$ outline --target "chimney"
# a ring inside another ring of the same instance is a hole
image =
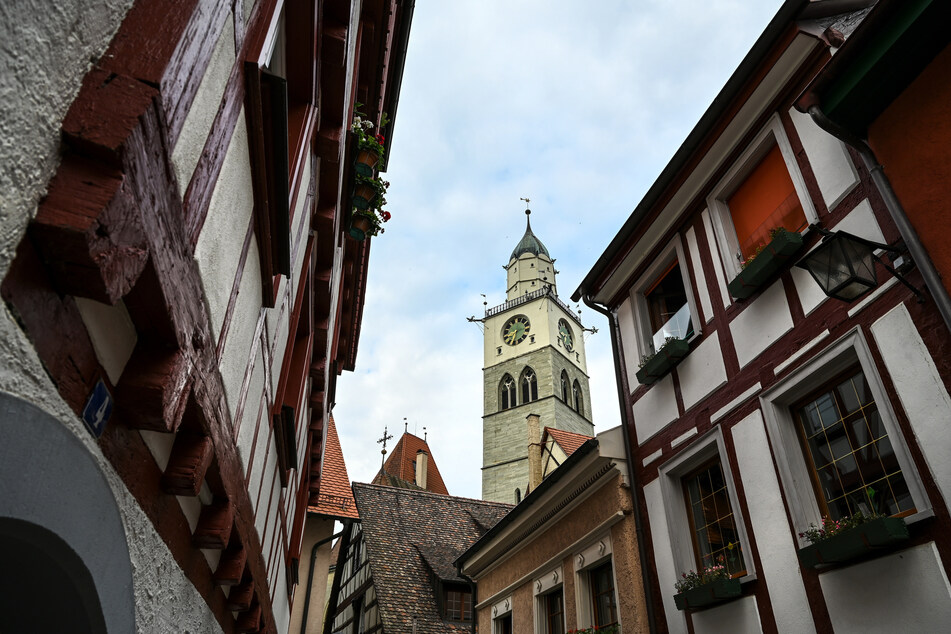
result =
[[[427,489],[427,478],[428,456],[425,451],[419,450],[417,453],[415,475],[415,481],[416,485],[423,489]]]
[[[540,417],[536,414],[530,414],[527,416],[528,438],[529,480],[529,490],[535,490],[542,480],[542,455],[540,425]]]

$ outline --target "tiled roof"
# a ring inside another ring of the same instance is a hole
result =
[[[370,568],[379,603],[385,632],[412,632],[415,617],[417,634],[432,634],[450,632],[471,632],[471,624],[456,624],[443,621],[438,612],[432,578],[463,582],[457,575],[453,561],[513,508],[506,504],[436,494],[425,491],[355,483],[352,488],[360,514]]]
[[[549,427],[545,427],[543,438],[543,444],[549,436],[560,446],[567,456],[569,456],[588,440],[593,437],[572,432]]]
[[[317,504],[308,507],[308,512],[338,518],[344,518],[357,519],[357,512],[352,493],[348,476],[333,417],[331,415],[328,425],[326,443],[324,448],[319,495]]]
[[[431,451],[426,441],[405,431],[389,457],[385,462],[383,469],[387,474],[394,476],[409,483],[415,483],[415,470],[414,465],[418,451],[425,451],[428,456],[427,469],[427,483],[426,490],[436,493],[448,495],[448,491],[440,474]]]
[[[412,482],[407,481],[381,470],[377,474],[371,482],[372,484],[418,490],[426,490]]]

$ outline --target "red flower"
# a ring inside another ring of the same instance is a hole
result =
[[[377,143],[378,141],[381,145],[384,141],[384,136],[381,134],[377,134],[376,137]]]
[[[392,216],[391,212],[386,211],[382,211],[381,213],[383,221],[383,222],[387,222]]]

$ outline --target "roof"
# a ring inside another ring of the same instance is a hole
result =
[[[405,431],[388,459],[384,462],[383,471],[388,474],[415,486],[415,463],[418,451],[424,451],[428,456],[426,490],[436,493],[448,495],[448,491],[440,474],[430,448],[425,440]],[[379,475],[374,479],[374,483],[382,483]],[[391,486],[401,486],[395,483]]]
[[[370,569],[377,595],[384,632],[415,632],[419,633],[471,632],[471,625],[447,623],[440,618],[434,593],[434,579],[450,582],[467,583],[456,574],[454,560],[508,513],[512,505],[436,494],[431,492],[355,483],[353,489],[360,515]],[[416,618],[416,630],[411,622]]]
[[[593,437],[585,435],[549,427],[545,427],[541,442],[545,444],[548,437],[551,437],[561,448],[565,452],[566,456],[570,456],[576,450]]]
[[[358,517],[349,479],[333,417],[329,417],[326,442],[323,454],[323,463],[321,471],[320,488],[317,504],[308,507],[308,512],[341,519],[354,519]]]
[[[513,251],[510,260],[517,259],[521,254],[530,253],[536,255],[543,255],[551,259],[549,253],[545,247],[532,231],[530,224],[530,220],[527,216],[527,227],[525,233]],[[530,214],[530,210],[526,210],[526,216]]]

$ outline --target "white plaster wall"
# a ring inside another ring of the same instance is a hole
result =
[[[264,390],[265,375],[262,352],[259,346],[256,353],[255,362],[249,384],[248,393],[240,421],[235,422],[239,425],[237,446],[243,465],[247,469],[254,438],[254,434],[258,418],[261,414],[261,401]]]
[[[804,314],[808,315],[816,308],[828,299],[810,273],[803,269],[792,267],[790,270],[800,303],[803,309]]]
[[[620,343],[624,353],[625,363],[628,385],[632,388],[637,385],[636,375],[640,354],[638,349],[632,301],[629,297],[618,307],[617,318],[619,329]]]
[[[835,632],[890,633],[898,632],[931,633],[947,632],[951,623],[951,587],[935,544],[932,542],[855,565],[820,574],[819,579]]]
[[[259,444],[254,453],[248,487],[249,498],[254,505],[259,495],[261,495],[260,490],[263,485],[262,476],[264,472],[265,460],[266,456],[264,454],[266,446]],[[254,401],[255,405],[255,415],[254,424],[262,427],[264,431],[258,430],[259,437],[267,438],[268,428],[268,420],[269,414],[266,408],[262,407],[263,411],[260,411],[260,423],[257,422],[258,410],[262,399],[259,398]],[[252,428],[250,435],[253,437],[254,432]]]
[[[701,215],[705,233],[709,247],[714,267],[714,272],[717,285],[720,291],[721,299],[724,308],[729,307],[732,301],[729,295],[719,251],[718,243],[715,236],[709,210],[704,210]]]
[[[812,168],[825,204],[831,210],[859,183],[858,174],[842,142],[819,128],[808,114],[801,113],[795,108],[790,108],[789,113],[802,143],[807,157]]]
[[[93,344],[97,358],[104,368],[113,385],[117,384],[124,368],[134,349],[137,341],[137,333],[125,305],[121,300],[112,306],[81,297],[75,297],[76,303]]]
[[[271,394],[276,394],[283,366],[290,326],[290,300],[280,309],[267,309],[268,317],[276,330],[271,348],[274,350],[274,356],[271,362],[270,378],[271,382]]]
[[[256,451],[262,454],[266,451],[267,455],[265,460],[263,489],[257,497],[257,505],[255,509],[255,525],[263,545],[269,518],[268,510],[269,502],[280,489],[280,482],[277,476],[277,461],[273,443],[268,447],[271,433],[268,425],[262,419],[262,427],[258,437],[258,443]],[[276,502],[271,504],[271,513],[275,512]]]
[[[873,241],[884,243],[885,239],[880,227],[874,215],[869,201],[865,199],[858,204],[837,224],[832,228],[837,231],[845,231],[854,235]]]
[[[660,431],[678,417],[678,413],[672,378],[669,374],[653,384],[647,392],[633,404],[633,414],[638,443],[642,444],[648,439]]]
[[[662,491],[658,478],[643,487],[649,520],[654,558],[657,570],[659,589],[662,596],[666,620],[670,634],[686,634],[687,630],[685,617],[681,611],[677,610],[673,597],[675,593],[674,585],[679,574],[675,568]]]
[[[782,494],[773,464],[761,411],[756,410],[732,428],[739,474],[743,484],[756,547],[760,555],[762,570],[758,572],[768,591],[779,630],[785,633],[815,632],[815,627],[801,576],[796,545],[793,541],[782,500]],[[748,565],[753,559],[747,554]]]
[[[242,112],[239,116],[209,207],[206,218],[195,248],[195,255],[202,281],[214,336],[218,340],[230,297],[243,244],[250,224],[253,208],[253,196],[247,133]],[[247,259],[250,268],[257,269],[258,255],[256,241],[252,238]]]
[[[901,303],[871,325],[871,331],[882,355],[887,370],[891,377],[902,406],[908,418],[926,462],[946,503],[951,503],[951,443],[948,439],[948,422],[951,411],[951,398],[944,386],[934,362],[925,345],[905,306]]]
[[[231,415],[236,412],[240,391],[245,379],[248,363],[252,355],[261,344],[260,340],[255,338],[256,322],[261,310],[261,280],[255,260],[250,266],[246,267],[241,283],[229,331],[219,364],[228,404]],[[257,396],[249,393],[248,398],[253,398]]]
[[[686,233],[686,241],[692,264],[692,268],[696,285],[694,292],[700,300],[701,309],[703,313],[704,323],[709,323],[713,315],[711,301],[708,290],[700,259],[700,252],[694,227],[690,227]]]
[[[778,280],[754,300],[752,304],[735,317],[730,323],[730,327],[739,363],[742,368],[793,327],[793,322],[782,282]]]
[[[235,62],[234,18],[232,12],[228,13],[222,17],[223,25],[219,24],[215,28],[222,28],[211,58],[200,83],[194,99],[183,123],[182,129],[172,152],[172,163],[179,188],[179,193],[183,198],[187,189],[218,111],[227,82]],[[239,120],[243,122],[243,116],[239,116]]]
[[[688,409],[727,382],[727,376],[719,339],[715,332],[713,335],[706,338],[677,366],[678,377],[680,381],[681,391],[685,409]]]
[[[755,597],[746,597],[715,607],[693,613],[691,618],[695,634],[722,634],[726,632],[733,634],[753,634],[762,632],[762,628]],[[780,631],[784,631],[781,627]]]

